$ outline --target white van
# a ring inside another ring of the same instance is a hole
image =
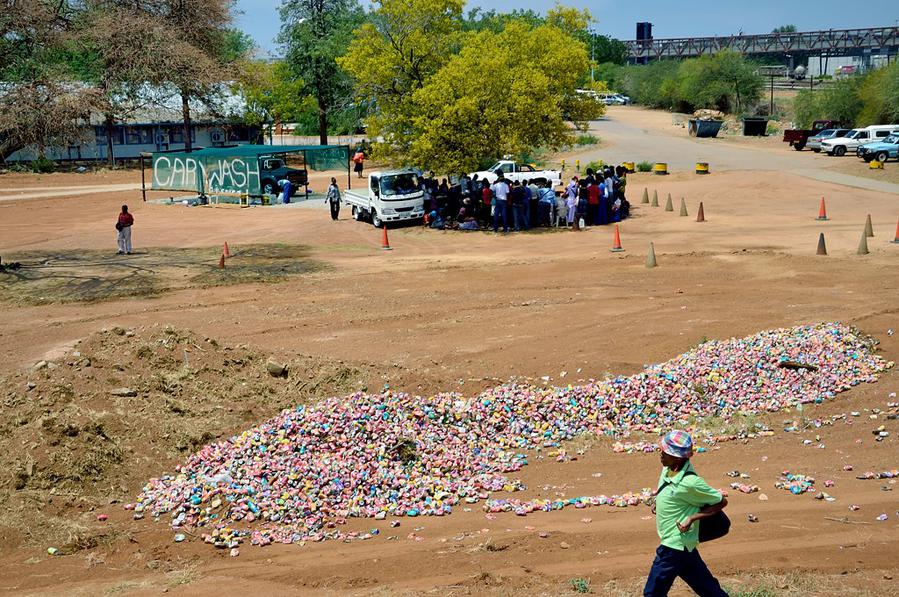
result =
[[[858,128],[851,131],[844,137],[828,139],[821,142],[821,151],[830,155],[841,156],[845,155],[850,151],[854,152],[861,145],[872,142],[879,141],[885,138],[895,131],[899,131],[899,124],[892,124],[890,125],[875,125],[863,128]]]

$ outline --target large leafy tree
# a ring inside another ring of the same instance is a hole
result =
[[[375,146],[379,154],[398,162],[407,162],[449,172],[461,172],[476,168],[484,161],[506,153],[519,154],[540,146],[560,146],[570,141],[573,133],[565,117],[581,124],[602,114],[603,107],[598,101],[573,92],[589,65],[586,47],[561,28],[545,25],[534,28],[522,21],[508,21],[498,33],[489,27],[475,34],[457,35],[460,20],[446,3],[429,0],[433,14],[422,13],[394,15],[382,8],[375,23],[390,23],[394,26],[380,30],[374,25],[362,30],[352,46],[361,49],[352,72],[361,79],[361,93],[370,93],[376,98],[380,112],[372,119],[376,133],[383,136],[384,142]],[[412,17],[419,23],[424,22],[440,26],[442,34],[431,39],[429,29],[420,30],[409,24]],[[406,45],[414,37],[417,42]]]
[[[423,87],[434,74],[446,63],[459,47],[464,0],[379,0],[368,22],[356,30],[347,52],[337,63],[355,79],[355,92],[358,99],[372,99],[376,107],[366,121],[371,136],[381,136],[388,141],[383,147],[391,147],[402,153],[408,146],[414,113],[410,95]]]
[[[321,145],[326,145],[329,127],[329,116],[333,111],[345,109],[352,101],[352,81],[335,59],[345,54],[353,36],[352,31],[364,21],[364,13],[356,0],[285,0],[281,6],[282,28],[280,40],[285,49],[286,62],[290,67],[294,79],[303,80],[305,93],[314,97],[317,104],[319,137]]]
[[[241,94],[244,100],[244,112],[232,115],[249,125],[257,125],[268,126],[271,135],[271,126],[275,123],[291,122],[297,120],[309,101],[303,101],[304,81],[296,78],[287,64],[282,61],[273,62],[258,60],[250,60],[242,67],[240,77],[233,85],[233,89]]]
[[[540,146],[558,147],[572,141],[572,132],[566,121],[566,117],[582,124],[601,115],[604,106],[591,98],[573,92],[589,63],[585,47],[557,28],[548,25],[532,29],[520,23],[506,25],[502,33],[483,32],[467,42],[460,52],[432,77],[427,85],[414,94],[416,113],[409,156],[412,161],[449,172],[460,172],[474,169],[484,161],[506,154],[522,154]],[[471,86],[473,80],[483,84]],[[480,80],[481,73],[490,73]]]
[[[89,86],[72,84],[80,64],[72,58],[67,45],[71,42],[75,9],[67,2],[47,2],[40,0],[6,0],[0,10],[0,160],[4,160],[17,151],[26,148],[35,148],[41,156],[48,146],[79,142],[84,134],[84,126],[98,100],[97,94]]]

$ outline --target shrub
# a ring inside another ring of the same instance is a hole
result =
[[[573,590],[578,593],[591,593],[592,591],[590,587],[590,580],[583,578],[572,578],[569,582]]]
[[[579,146],[594,145],[599,143],[599,138],[594,135],[590,133],[583,133],[578,135],[575,139],[575,145]]]
[[[52,173],[55,169],[55,163],[51,160],[42,155],[38,157],[38,158],[31,162],[31,170],[35,173]]]
[[[636,170],[639,172],[649,172],[652,170],[653,164],[647,161],[642,161],[636,164]]]
[[[604,160],[595,160],[597,161],[592,161],[586,164],[584,168],[584,173],[588,169],[594,172],[601,170],[605,165]]]

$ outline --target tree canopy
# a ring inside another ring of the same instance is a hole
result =
[[[489,26],[465,28],[460,0],[384,0],[372,16],[372,22],[359,28],[347,55],[339,61],[355,78],[357,96],[374,98],[377,110],[368,119],[369,133],[385,140],[375,146],[376,153],[391,160],[424,165],[441,171],[464,172],[506,153],[519,154],[539,146],[562,146],[574,137],[566,118],[581,124],[602,114],[603,105],[574,91],[590,67],[587,46],[572,37],[568,29],[583,24],[583,13],[575,10],[581,21],[565,10],[559,20],[567,30],[548,24],[534,26],[525,18],[504,18],[500,27],[492,14],[485,19]]]

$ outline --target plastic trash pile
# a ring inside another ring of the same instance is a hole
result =
[[[470,399],[451,392],[423,398],[402,393],[354,394],[292,409],[222,442],[206,445],[170,474],[149,480],[135,503],[127,505],[136,518],[168,519],[173,528],[228,529],[228,538],[212,537],[213,543],[234,547],[236,538],[249,536],[254,544],[348,538],[336,528],[350,517],[439,516],[450,514],[460,502],[473,503],[488,499],[492,492],[523,490],[522,483],[508,476],[528,463],[528,449],[559,446],[560,442],[588,432],[623,438],[634,431],[658,434],[695,417],[728,417],[737,412],[774,411],[801,403],[821,402],[859,383],[876,381],[879,374],[892,365],[873,353],[870,340],[845,325],[832,323],[767,331],[741,339],[708,342],[665,363],[645,367],[639,374],[572,386],[552,388],[505,383]],[[777,367],[782,359],[818,366],[817,372]],[[507,503],[501,509],[556,508],[556,504]],[[619,451],[647,451],[648,445],[632,445]]]

